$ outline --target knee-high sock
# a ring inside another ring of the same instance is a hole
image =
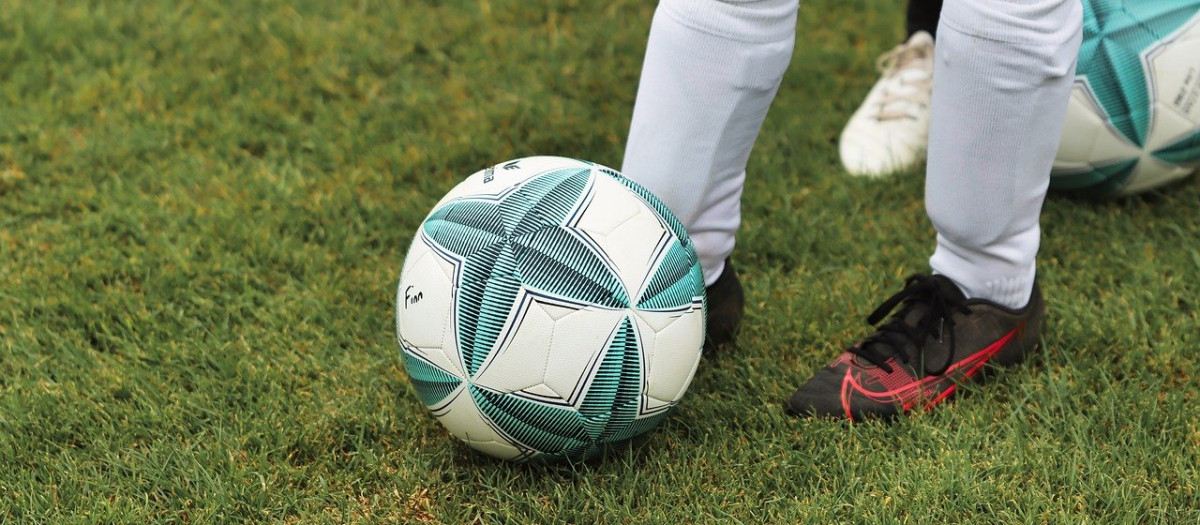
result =
[[[657,8],[651,29],[622,169],[623,173],[655,193],[684,223],[700,257],[707,284],[714,282],[723,270],[725,258],[733,251],[735,234],[740,222],[740,201],[748,156],[789,62],[794,44],[798,0],[662,0]]]
[[[988,299],[1013,307],[1023,306],[1029,300],[1035,273],[1035,259],[1040,239],[1039,217],[1062,128],[1081,38],[1082,8],[1078,0],[946,0],[942,12],[937,41],[926,185],[926,208],[938,232],[936,249],[929,262],[934,271],[952,278],[968,296]]]

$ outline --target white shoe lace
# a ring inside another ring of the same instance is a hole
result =
[[[883,88],[879,97],[874,118],[880,121],[900,119],[916,119],[930,103],[932,83],[932,68],[933,46],[928,44],[906,42],[881,55],[876,62],[876,68],[882,75]]]

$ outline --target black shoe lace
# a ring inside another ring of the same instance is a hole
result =
[[[905,288],[886,300],[868,316],[867,321],[873,325],[880,323],[898,304],[906,305],[886,323],[877,327],[876,332],[848,351],[891,373],[893,368],[886,362],[894,355],[908,363],[913,357],[904,352],[907,345],[912,345],[920,351],[926,337],[932,336],[940,340],[944,334],[949,333],[948,350],[946,360],[937,370],[924,369],[926,375],[941,375],[952,365],[955,347],[953,311],[969,313],[969,309],[959,298],[946,296],[938,279],[930,275],[914,275],[907,278]],[[905,321],[909,313],[917,305],[927,305],[927,309],[914,326]]]

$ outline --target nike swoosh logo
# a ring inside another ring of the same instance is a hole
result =
[[[953,394],[959,384],[967,381],[976,374],[1017,334],[1021,327],[1017,327],[987,347],[961,360],[950,367],[941,375],[927,377],[890,390],[880,391],[872,391],[865,388],[860,380],[853,367],[848,365],[842,382],[841,401],[846,417],[852,421],[851,398],[856,394],[876,402],[900,404],[906,413],[922,400],[929,399],[923,406],[923,410],[927,410]],[[939,392],[938,385],[947,381],[951,384]]]

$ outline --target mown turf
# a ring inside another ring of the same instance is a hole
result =
[[[453,442],[420,405],[404,375],[393,333],[393,290],[411,235],[430,206],[462,177],[488,164],[534,153],[568,155],[619,167],[653,2],[572,0],[171,2],[160,0],[112,2],[0,0],[0,467],[0,523],[284,522],[533,523],[1196,523],[1200,518],[1198,367],[1200,360],[1200,179],[1143,198],[1101,202],[1052,197],[1046,205],[1040,272],[1051,311],[1043,356],[942,409],[887,425],[791,420],[779,404],[795,385],[865,330],[862,318],[909,273],[924,269],[932,241],[918,172],[878,182],[847,178],[837,166],[835,141],[842,125],[873,81],[872,59],[901,38],[902,1],[806,1],[794,61],[751,161],[738,254],[751,307],[739,349],[705,361],[679,411],[649,437],[581,465],[509,465],[484,458]]]

